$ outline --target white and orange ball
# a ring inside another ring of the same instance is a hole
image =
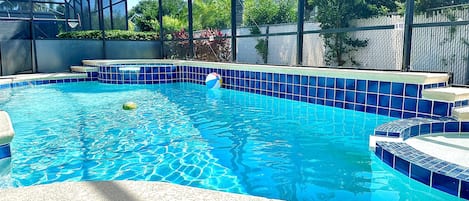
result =
[[[213,72],[209,74],[208,74],[205,81],[207,88],[212,89],[216,89],[220,88],[222,83],[222,79],[220,75],[217,73]]]

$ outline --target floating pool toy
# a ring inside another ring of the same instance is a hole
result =
[[[133,102],[127,102],[123,104],[122,108],[125,110],[133,110],[137,108],[137,104]]]
[[[220,88],[222,83],[222,79],[220,75],[217,73],[213,72],[209,74],[208,74],[205,81],[207,88],[212,89],[216,89]]]

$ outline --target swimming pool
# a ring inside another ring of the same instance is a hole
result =
[[[0,108],[9,112],[17,133],[11,145],[12,153],[11,175],[3,177],[2,186],[25,186],[63,181],[100,180],[141,180],[162,181],[230,192],[290,200],[454,200],[458,199],[412,180],[384,165],[368,149],[368,137],[377,125],[394,120],[394,118],[254,94],[224,89],[217,91],[206,90],[205,86],[189,83],[175,83],[152,85],[112,85],[93,82],[82,82],[7,89],[8,98],[0,101]],[[133,101],[139,105],[136,111],[122,111],[122,102]]]

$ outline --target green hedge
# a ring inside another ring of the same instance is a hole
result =
[[[105,33],[105,39],[124,40],[159,40],[158,34],[155,32],[139,32],[119,30],[106,30]],[[66,32],[60,33],[58,34],[58,38],[74,39],[102,39],[102,32],[99,30],[91,30],[87,31],[80,31]]]

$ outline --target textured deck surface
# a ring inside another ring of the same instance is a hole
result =
[[[70,201],[85,200],[102,201],[100,200],[125,201],[155,200],[164,201],[185,200],[189,201],[194,200],[194,201],[205,200],[210,201],[214,200],[233,201],[260,201],[271,200],[265,198],[246,195],[235,194],[215,191],[172,184],[160,182],[130,181],[110,181],[106,182],[67,182],[19,188],[0,190],[1,200],[65,200]]]

